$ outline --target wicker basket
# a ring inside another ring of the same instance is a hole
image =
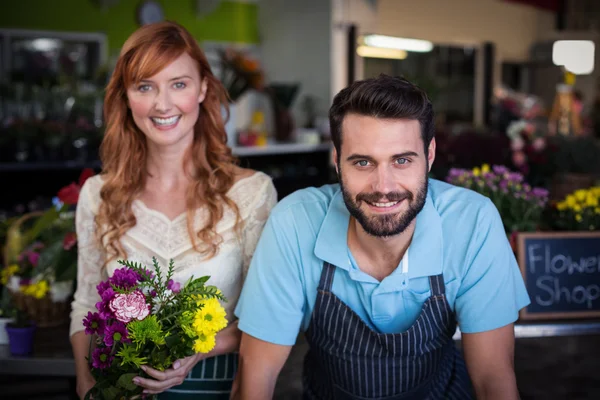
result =
[[[18,292],[10,291],[15,306],[24,312],[35,322],[37,326],[42,328],[47,327],[56,327],[68,323],[70,310],[70,301],[68,300],[61,302],[54,302],[47,296],[41,299]]]

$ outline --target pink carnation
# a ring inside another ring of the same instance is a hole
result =
[[[150,314],[149,305],[146,303],[144,295],[139,291],[135,291],[129,294],[117,294],[110,302],[110,308],[114,313],[117,320],[126,323],[130,322],[133,319],[142,320]]]

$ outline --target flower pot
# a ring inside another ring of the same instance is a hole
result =
[[[5,328],[8,323],[12,321],[12,318],[0,318],[0,345],[5,345],[9,343],[9,339]]]
[[[33,342],[36,326],[32,325],[27,327],[13,327],[8,324],[5,328],[9,338],[9,348],[11,354],[17,356],[30,355],[33,351]]]

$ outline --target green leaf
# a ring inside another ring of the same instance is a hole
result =
[[[113,386],[100,390],[104,399],[117,399],[119,395],[120,391],[119,389]]]
[[[166,346],[169,348],[171,348],[176,345],[180,343],[181,343],[181,337],[178,335],[180,334],[174,334],[170,335],[165,338]]]
[[[41,232],[51,225],[55,220],[59,218],[60,212],[56,208],[52,207],[45,212],[41,217],[37,219],[34,225],[25,235],[25,242],[30,243],[34,240],[39,236]]]
[[[138,385],[134,384],[132,379],[139,375],[136,373],[127,373],[122,375],[121,375],[117,381],[117,386],[126,390],[132,391],[138,388]]]

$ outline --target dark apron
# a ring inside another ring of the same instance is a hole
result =
[[[238,366],[238,353],[231,353],[202,360],[192,369],[182,384],[172,388],[158,395],[160,400],[194,399],[213,400],[229,400],[234,377]]]
[[[374,331],[352,310],[331,292],[336,266],[324,262],[315,305],[306,337],[310,347],[304,361],[303,382],[305,399],[342,399],[346,400],[377,399],[392,400],[451,399],[464,400],[474,398],[471,385],[462,356],[454,344],[452,337],[456,329],[456,319],[446,300],[443,275],[429,277],[432,294],[424,303],[420,314],[414,324],[405,332],[393,334],[381,334]]]

